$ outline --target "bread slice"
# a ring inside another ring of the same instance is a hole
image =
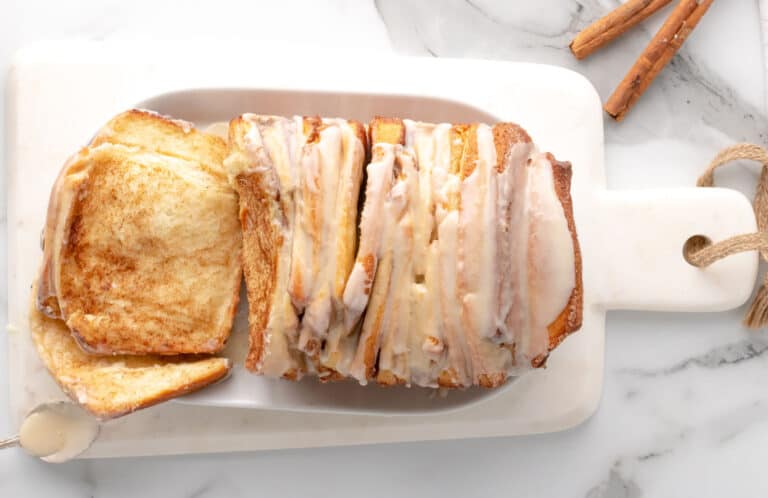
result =
[[[223,139],[196,131],[190,124],[173,120],[145,111],[133,110],[118,115],[103,127],[89,144],[67,162],[55,184],[50,201],[44,237],[44,260],[37,303],[47,315],[64,320],[83,350],[100,354],[175,354],[212,353],[222,349],[229,334],[237,303],[241,274],[241,234],[237,216],[237,198],[226,177],[222,164],[226,149]]]
[[[63,321],[47,317],[32,303],[30,307],[29,320],[32,338],[41,359],[53,377],[67,395],[100,419],[111,419],[199,389],[225,377],[231,367],[226,358],[201,357],[135,356],[95,356],[83,352],[71,335]]]
[[[298,347],[310,357],[319,359],[331,329],[342,330],[334,325],[341,320],[341,305],[344,287],[355,257],[357,205],[365,155],[365,134],[363,126],[357,122],[338,119],[303,118],[305,140],[299,154],[299,168],[300,188],[297,194],[297,209],[291,272],[291,294],[298,311],[302,314]]]
[[[231,121],[229,127],[228,155],[225,164],[230,180],[238,194],[240,219],[243,235],[243,264],[249,304],[249,351],[245,366],[256,373],[295,380],[301,377],[306,369],[303,357],[296,348],[299,321],[288,292],[288,284],[295,212],[293,191],[297,188],[296,175],[292,157],[298,139],[299,125],[295,119],[244,115]]]
[[[288,118],[245,114],[230,123],[229,154],[225,163],[232,183],[239,194],[241,219],[244,236],[244,267],[249,300],[250,348],[247,365],[250,370],[263,375],[296,379],[311,368],[324,378],[336,378],[334,367],[342,363],[341,350],[346,348],[346,334],[342,326],[342,293],[355,256],[357,206],[366,146],[363,126],[353,121],[313,117]]]
[[[375,378],[382,385],[413,384],[430,387],[497,387],[508,377],[542,365],[548,353],[581,324],[581,262],[570,197],[570,165],[538,152],[523,129],[513,123],[437,125],[377,117],[369,124],[373,160],[371,166],[388,172],[387,183],[369,169],[367,193],[376,181],[390,190],[375,189],[365,200],[358,261],[346,288],[350,295],[356,288],[359,301],[346,298],[348,318],[355,319],[363,306],[368,305],[351,374],[362,383]],[[365,291],[372,279],[371,299]],[[366,277],[354,279],[357,271]]]
[[[384,337],[388,341],[386,351],[391,352],[394,345],[390,338],[395,335],[402,324],[395,308],[402,304],[402,294],[390,290],[401,282],[396,278],[403,275],[402,266],[407,265],[410,252],[407,247],[395,247],[395,238],[408,246],[409,242],[394,218],[407,212],[408,193],[402,182],[399,194],[395,190],[399,180],[403,179],[403,171],[400,161],[404,153],[405,129],[402,120],[393,118],[376,118],[369,126],[371,149],[371,161],[367,167],[367,185],[360,226],[360,247],[344,293],[345,319],[348,327],[353,327],[365,311],[365,315],[354,358],[351,363],[349,374],[363,384],[375,377],[377,362]],[[393,361],[390,354],[385,362]]]
[[[567,304],[552,322],[547,326],[549,341],[547,355],[533,359],[533,366],[543,366],[549,353],[560,344],[569,335],[577,331],[581,328],[583,317],[583,293],[582,260],[580,245],[578,241],[575,219],[573,215],[573,201],[571,195],[572,167],[570,163],[565,161],[559,161],[550,153],[545,153],[545,160],[551,165],[554,188],[564,213],[572,242],[575,272],[574,277],[574,286],[568,297]]]

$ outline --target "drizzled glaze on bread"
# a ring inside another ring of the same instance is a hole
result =
[[[249,299],[250,349],[246,366],[256,373],[295,380],[311,369],[323,377],[335,377],[335,366],[342,367],[339,351],[346,347],[342,308],[343,292],[355,255],[357,205],[366,147],[363,126],[352,121],[306,117],[287,118],[246,114],[230,122],[229,156],[225,162],[230,178],[240,197],[241,220],[244,234],[244,267]]]
[[[384,270],[377,272],[367,313],[352,375],[363,383],[373,379],[384,385],[402,384],[434,387],[499,386],[507,377],[541,365],[552,347],[580,326],[580,318],[564,323],[562,316],[580,317],[580,261],[573,225],[568,188],[570,167],[536,151],[525,131],[513,124],[436,125],[388,119],[370,123],[372,138],[380,128],[384,137],[402,140],[394,145],[372,141],[373,151],[383,146],[392,147],[393,183],[387,201],[394,203],[402,191],[409,192],[398,211],[382,212],[386,229],[381,232],[382,257],[392,259]],[[409,176],[396,173],[398,163],[408,165],[410,156],[416,158],[416,187],[409,185]],[[401,333],[403,322],[408,324],[405,334]],[[361,238],[368,236],[361,225]]]
[[[271,277],[271,286],[260,286],[262,303],[252,307],[250,368],[258,373],[293,378],[308,370],[327,380],[351,376],[361,383],[398,384],[438,387],[498,386],[511,376],[542,365],[550,350],[581,325],[580,257],[570,205],[570,166],[538,151],[524,130],[515,124],[434,124],[378,117],[369,124],[367,141],[353,122],[314,118],[280,118],[245,115],[230,126],[230,165],[239,164],[231,173],[234,179],[246,172],[267,178],[274,167],[269,146],[239,157],[238,142],[258,123],[269,122],[270,132],[293,137],[294,156],[287,154],[291,181],[271,181],[270,208],[260,211],[267,224],[275,212],[286,224],[279,229],[278,248],[265,244],[262,251],[250,251],[246,227],[246,278],[258,285],[262,277],[249,272],[248,254],[261,260],[260,271]],[[364,191],[358,236],[353,228],[359,190]],[[364,188],[361,183],[365,143],[371,143]],[[241,193],[241,202],[262,210],[252,193]],[[277,315],[293,317],[287,327]]]

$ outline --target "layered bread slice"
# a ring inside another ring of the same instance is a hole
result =
[[[411,196],[418,195],[417,173],[415,169],[415,158],[404,149],[405,129],[401,120],[381,118],[369,128],[371,148],[371,161],[367,167],[367,185],[360,226],[360,246],[354,267],[344,292],[345,320],[349,329],[366,311],[366,318],[362,325],[355,353],[348,373],[363,384],[376,373],[374,369],[377,360],[389,366],[399,360],[394,353],[404,339],[402,332],[410,325],[406,323],[409,307],[407,292],[393,291],[404,284],[412,262],[412,235],[413,225]]]
[[[29,318],[31,336],[42,361],[55,380],[69,397],[100,419],[111,419],[199,389],[223,378],[228,374],[230,367],[229,360],[225,358],[184,356],[98,356],[85,353],[78,345],[63,321],[46,317],[32,302]]]
[[[82,349],[95,354],[185,354],[212,353],[222,349],[231,329],[241,278],[241,235],[237,215],[237,196],[228,182],[222,163],[227,148],[221,138],[196,131],[191,124],[144,111],[132,110],[116,116],[99,131],[90,143],[66,163],[52,191],[44,234],[44,258],[37,300],[39,308],[50,317],[63,319]]]
[[[228,157],[225,162],[232,183],[239,194],[241,223],[244,235],[244,267],[249,300],[250,348],[246,366],[254,372],[274,377],[296,379],[309,369],[315,371],[322,377],[333,377],[347,336],[343,326],[342,295],[355,256],[357,206],[366,148],[366,139],[363,126],[353,121],[312,117],[284,117],[244,114],[230,123]]]
[[[499,386],[509,376],[542,364],[550,350],[581,325],[581,264],[570,199],[570,166],[536,150],[527,134],[515,124],[436,125],[379,117],[370,124],[372,158],[366,189],[384,193],[365,200],[357,263],[344,293],[349,322],[359,318],[361,308],[367,307],[351,374],[362,383],[373,379],[384,385],[402,384],[435,387]],[[383,182],[371,172],[371,166],[388,174]],[[359,269],[368,270],[362,278],[354,278]],[[374,188],[373,181],[389,189]]]

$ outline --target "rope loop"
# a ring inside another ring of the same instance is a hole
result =
[[[714,187],[714,172],[720,167],[737,160],[750,160],[762,163],[762,169],[753,204],[758,229],[756,233],[738,235],[715,243],[685,245],[685,259],[695,266],[703,268],[729,256],[746,251],[758,250],[763,260],[768,261],[768,150],[758,145],[742,143],[727,148],[719,152],[696,182],[699,187]],[[768,273],[766,273],[761,286],[744,320],[744,324],[750,328],[760,328],[768,324]]]

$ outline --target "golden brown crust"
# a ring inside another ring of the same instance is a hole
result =
[[[164,116],[151,111],[132,109],[116,116],[99,131],[88,146],[95,147],[105,143],[126,145],[154,151],[166,155],[200,163],[207,173],[226,179],[221,165],[226,153],[226,142],[218,136],[198,131],[189,123]],[[148,132],[152,134],[148,142]]]
[[[378,372],[376,377],[376,381],[379,385],[387,387],[392,387],[400,385],[405,385],[406,381],[390,371],[382,370]]]
[[[243,266],[249,305],[249,350],[246,359],[246,368],[255,373],[264,374],[266,369],[270,374],[290,380],[300,380],[305,370],[305,366],[298,352],[288,350],[289,332],[280,328],[295,325],[290,315],[293,311],[286,292],[287,278],[280,285],[279,276],[282,269],[284,274],[290,262],[280,255],[290,250],[289,241],[285,240],[282,228],[289,227],[292,222],[286,209],[290,209],[290,197],[281,198],[280,189],[274,184],[277,180],[275,172],[258,163],[259,159],[251,154],[246,139],[254,123],[255,116],[241,116],[230,121],[229,134],[229,155],[224,161],[239,199],[240,224],[243,235]],[[276,361],[267,362],[268,356]]]
[[[37,304],[48,316],[64,318],[78,343],[89,352],[100,354],[149,354],[211,353],[221,349],[227,339],[238,301],[241,273],[235,192],[228,185],[220,160],[225,149],[222,139],[197,132],[187,123],[172,121],[149,112],[133,110],[114,117],[94,138],[91,144],[66,163],[52,192],[44,238],[45,244]]]
[[[365,129],[359,122],[353,121],[344,122],[349,128],[354,138],[349,139],[343,138],[343,154],[356,154],[357,161],[348,164],[343,157],[339,165],[339,174],[335,212],[335,216],[337,225],[336,240],[331,240],[327,243],[335,244],[336,272],[334,276],[333,297],[335,303],[340,303],[343,298],[343,294],[346,283],[355,261],[357,246],[357,235],[358,201],[360,196],[366,153],[366,138]]]
[[[509,150],[513,145],[521,143],[531,143],[532,141],[530,137],[524,129],[515,123],[497,123],[492,128],[494,144],[496,151],[497,162],[496,167],[498,173],[503,173],[507,166],[506,158]]]
[[[345,376],[332,368],[327,367],[322,365],[318,365],[317,368],[318,380],[323,383],[334,382],[345,380],[346,378]]]
[[[455,124],[451,126],[449,133],[450,147],[450,173],[460,174],[462,170],[462,162],[464,155],[464,150],[468,140],[467,136],[469,131],[469,125],[465,124]]]
[[[303,374],[303,370],[296,368],[291,368],[284,373],[282,377],[283,379],[291,381],[296,381],[300,380],[300,379]],[[249,368],[250,371],[254,369]]]
[[[457,374],[454,369],[448,368],[439,373],[438,380],[438,386],[445,388],[455,389],[463,387],[457,380]]]
[[[576,331],[581,327],[583,315],[583,286],[581,253],[577,235],[573,213],[573,205],[570,191],[572,172],[570,163],[557,161],[552,154],[547,153],[547,157],[552,164],[555,189],[560,200],[571,234],[574,250],[575,272],[575,280],[576,284],[572,292],[567,306],[555,320],[548,327],[550,338],[549,351],[557,346],[570,334]]]
[[[41,359],[57,383],[68,396],[100,419],[111,419],[139,410],[202,388],[225,377],[229,371],[229,361],[224,358],[185,356],[168,357],[164,356],[94,356],[84,353],[77,345],[64,323],[44,316],[32,302],[29,318],[31,335]]]
[[[319,116],[304,116],[302,122],[303,129],[302,131],[305,137],[306,143],[317,143],[320,139],[320,133],[324,126],[322,120]]]
[[[236,177],[236,187],[240,200],[240,219],[243,232],[243,242],[245,249],[243,263],[249,306],[249,327],[250,347],[245,366],[252,371],[257,371],[265,353],[264,340],[265,331],[271,310],[272,300],[277,278],[278,252],[279,237],[274,228],[271,217],[278,216],[274,209],[275,205],[270,193],[263,187],[263,177],[255,174],[242,174]]]
[[[64,209],[61,205],[71,203],[72,192],[63,188],[68,176],[77,172],[76,169],[82,169],[89,151],[88,147],[84,147],[67,160],[59,173],[50,194],[42,240],[43,257],[40,274],[38,280],[38,293],[36,299],[38,309],[51,318],[62,318],[56,289],[54,256],[58,256],[59,246],[56,241],[56,230],[65,228],[58,226],[65,224],[69,209]]]
[[[571,176],[571,163],[557,161],[552,154],[547,153],[547,158],[552,164],[555,191],[561,203],[571,234],[574,248],[575,276],[576,285],[571,294],[568,304],[553,322],[548,326],[549,338],[549,352],[558,346],[567,336],[580,328],[582,319],[582,299],[583,290],[581,254],[576,231],[570,190]],[[498,123],[493,128],[494,142],[497,154],[497,171],[502,172],[506,166],[504,160],[511,146],[517,143],[531,143],[531,138],[524,129],[513,123]],[[543,367],[546,361],[547,355],[542,355],[532,360],[532,367]]]
[[[368,138],[365,126],[361,123],[357,121],[353,120],[348,120],[347,124],[352,128],[353,132],[363,146],[364,151],[368,151],[369,148],[368,143]]]
[[[387,251],[378,262],[370,291],[371,296],[364,319],[358,356],[362,358],[365,368],[365,378],[369,380],[375,379],[380,384],[387,385],[395,377],[391,373],[377,370],[377,362],[383,329],[390,284],[393,261],[391,252]],[[405,124],[400,118],[375,117],[368,125],[372,154],[376,153],[375,144],[398,144],[403,145],[405,141]],[[373,275],[374,269],[373,254],[362,260],[367,275]]]
[[[495,372],[490,374],[480,374],[478,377],[478,382],[479,386],[486,388],[495,388],[500,386],[506,382],[507,378],[506,372]]]
[[[369,123],[369,135],[371,147],[376,143],[401,144],[405,144],[405,127],[402,119],[396,118],[381,117],[377,116]]]
[[[457,125],[451,128],[452,139],[451,142],[452,145],[451,158],[452,165],[456,161],[456,170],[462,180],[470,176],[475,169],[478,157],[478,143],[477,134],[478,124],[470,124],[468,125]]]
[[[387,252],[378,263],[374,280],[374,284],[366,313],[364,319],[362,331],[358,348],[358,355],[361,355],[365,372],[365,379],[372,380],[377,374],[377,361],[384,322],[385,308],[390,285],[392,269],[392,252]]]

